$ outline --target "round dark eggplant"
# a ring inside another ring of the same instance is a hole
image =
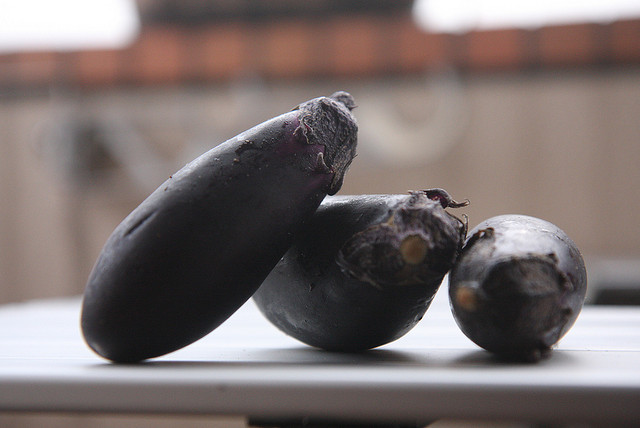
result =
[[[254,301],[267,319],[283,332],[310,346],[333,351],[361,351],[377,347],[397,339],[409,331],[423,317],[444,277],[454,263],[464,241],[466,224],[446,211],[445,207],[467,205],[455,203],[441,188],[401,195],[338,196],[326,198],[303,232],[296,237],[292,246],[254,295]]]
[[[449,294],[452,311],[457,323],[466,336],[482,348],[508,359],[536,361],[548,355],[554,345],[564,336],[574,323],[580,312],[585,298],[587,282],[584,261],[575,243],[558,227],[544,220],[524,215],[503,215],[488,219],[472,230],[460,256],[450,274]]]
[[[344,174],[355,154],[357,125],[350,111],[354,106],[353,97],[341,91],[329,97],[320,97],[301,104],[292,111],[276,117],[242,133],[198,157],[171,177],[135,209],[114,231],[107,241],[89,277],[82,304],[81,327],[86,342],[97,354],[117,362],[135,362],[169,353],[196,341],[216,328],[247,301],[289,247],[294,235],[313,214],[326,194],[334,194],[341,186]]]

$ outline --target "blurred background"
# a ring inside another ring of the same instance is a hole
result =
[[[541,217],[559,225],[575,240],[589,262],[591,291],[604,283],[629,302],[640,281],[638,215],[640,207],[640,5],[632,1],[538,1],[534,2],[409,0],[281,0],[265,2],[252,0],[114,0],[78,1],[2,0],[0,19],[0,302],[81,293],[90,269],[108,235],[124,216],[170,175],[195,156],[247,128],[291,108],[303,100],[345,89],[353,94],[359,106],[355,112],[360,124],[359,151],[341,193],[388,193],[435,187],[445,187],[456,199],[470,199],[470,227],[497,213],[522,213]]]
[[[359,154],[347,175],[341,194],[394,193],[443,186],[457,199],[469,198],[469,226],[497,214],[518,213],[541,217],[560,226],[577,242],[587,261],[590,278],[590,303],[638,303],[640,286],[640,197],[640,5],[633,1],[545,1],[537,2],[405,0],[273,0],[118,0],[74,1],[0,0],[0,303],[80,294],[99,251],[114,227],[157,186],[191,159],[249,127],[288,110],[303,100],[341,90],[352,92],[358,104]]]

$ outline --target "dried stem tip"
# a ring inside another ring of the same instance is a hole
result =
[[[450,196],[448,192],[443,189],[439,188],[435,188],[431,189],[421,190],[429,199],[440,202],[443,208],[451,207],[452,208],[458,208],[467,206],[471,202],[467,199],[461,202],[457,202]]]
[[[403,239],[400,245],[400,250],[401,256],[404,262],[411,265],[418,265],[423,262],[427,254],[428,246],[425,240],[418,235],[410,235]]]
[[[473,312],[477,309],[478,305],[478,298],[477,293],[472,287],[466,286],[461,286],[455,293],[455,301],[459,307],[468,312]]]

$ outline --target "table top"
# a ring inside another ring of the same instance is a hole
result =
[[[0,411],[50,411],[243,415],[261,419],[286,420],[306,417],[339,420],[425,422],[440,418],[481,418],[552,421],[640,422],[640,308],[585,306],[575,326],[546,360],[533,364],[503,363],[470,342],[456,326],[448,307],[446,292],[441,290],[422,321],[403,338],[375,350],[356,354],[332,353],[309,348],[270,326],[250,300],[226,322],[208,336],[182,350],[144,363],[128,365],[111,364],[92,353],[82,340],[79,328],[80,297],[32,301],[0,306]]]

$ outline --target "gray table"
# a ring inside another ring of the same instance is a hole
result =
[[[287,420],[307,417],[334,420],[421,423],[440,418],[480,418],[556,422],[580,422],[640,424],[640,308],[586,306],[576,324],[549,359],[536,364],[509,364],[498,361],[466,339],[454,324],[443,288],[420,324],[400,340],[370,352],[352,355],[314,351],[279,332],[264,320],[251,301],[208,337],[169,355],[138,365],[113,365],[97,357],[85,345],[79,333],[79,297],[12,304],[0,307],[0,411],[90,412],[240,415],[269,420]]]

